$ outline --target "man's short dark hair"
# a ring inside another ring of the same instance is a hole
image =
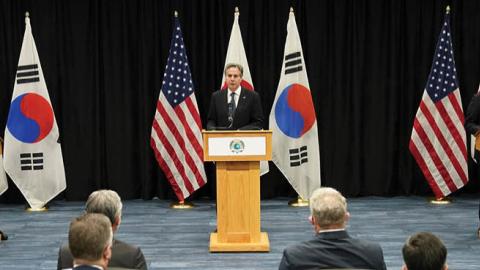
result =
[[[104,214],[91,213],[87,213],[83,215],[73,219],[70,224],[69,233],[69,248],[72,254],[73,258],[91,261],[95,261],[101,259],[105,248],[112,243],[112,238],[113,236],[111,224],[108,218]]]
[[[237,68],[240,72],[241,77],[243,77],[243,66],[239,64],[235,63],[229,63],[225,66],[224,73],[226,75],[227,70],[231,68]]]
[[[445,264],[447,255],[447,249],[439,238],[431,233],[427,232],[420,232],[415,234],[414,234],[407,239],[402,249],[403,258],[408,270],[442,270]]]

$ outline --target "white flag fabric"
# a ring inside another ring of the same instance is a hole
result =
[[[241,84],[241,86],[249,90],[254,90],[252,79],[244,47],[240,29],[239,24],[239,13],[237,9],[234,14],[234,21],[231,32],[224,68],[230,63],[236,63],[242,65],[244,69],[243,72],[243,78]],[[225,74],[223,72],[221,89],[227,89]]]
[[[3,165],[3,156],[1,153],[1,146],[0,149],[0,160],[1,164],[0,165],[0,195],[1,195],[8,189],[8,185],[6,176]]]
[[[297,193],[304,199],[308,199],[314,190],[320,187],[321,182],[320,175],[320,162],[318,132],[315,111],[310,91],[300,39],[293,11],[290,12],[287,28],[287,35],[281,74],[275,98],[270,115],[269,122],[270,128],[273,132],[272,141],[272,160],[288,180]]]
[[[231,32],[224,68],[230,63],[234,63],[239,64],[243,66],[243,76],[241,84],[241,87],[253,91],[254,89],[253,83],[244,47],[240,29],[238,19],[239,21],[239,12],[237,8],[234,15],[234,21]],[[269,172],[269,168],[268,161],[260,161],[260,175],[263,175]],[[225,73],[223,73],[221,89],[227,89],[227,85],[225,75]]]
[[[31,207],[36,210],[40,208],[66,188],[66,182],[58,128],[41,67],[40,61],[33,37],[29,18],[25,17],[26,26],[19,60],[14,88],[5,131],[4,156],[4,164],[5,170],[22,193]]]

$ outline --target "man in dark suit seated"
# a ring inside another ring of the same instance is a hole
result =
[[[88,213],[95,213],[104,214],[111,221],[113,233],[115,233],[121,223],[122,207],[122,203],[120,197],[115,191],[109,190],[99,190],[92,193],[89,197],[86,203],[85,210]],[[147,269],[145,258],[140,248],[125,243],[114,238],[112,245],[112,257],[109,266],[144,270]],[[63,245],[60,249],[58,258],[57,269],[71,268],[73,261],[68,245]]]
[[[327,269],[337,268],[366,269],[386,269],[382,249],[378,244],[350,237],[345,228],[347,222],[349,218],[346,199],[336,190],[332,188],[319,188],[313,192],[309,202],[310,204],[311,215],[310,220],[316,234],[313,239],[287,247],[284,251],[279,270],[296,269]]]
[[[69,231],[69,242],[70,250],[73,256],[74,270],[95,270],[102,269],[106,270],[111,256],[112,251],[111,250],[113,235],[111,224],[107,217],[101,214],[88,213],[71,220]]]
[[[227,84],[227,89],[217,91],[212,94],[208,115],[207,128],[209,130],[221,129],[234,130],[259,130],[263,128],[263,113],[260,98],[257,92],[251,91],[240,86],[243,75],[243,67],[239,64],[230,63],[226,65],[224,72]]]
[[[447,253],[447,249],[439,238],[431,233],[425,232],[420,232],[409,237],[406,241],[402,249],[402,252],[404,263],[402,270],[447,270],[448,266],[446,262]]]

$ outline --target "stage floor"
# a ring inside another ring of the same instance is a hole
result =
[[[170,201],[156,200],[147,201],[133,200],[124,202],[123,220],[116,238],[141,247],[150,269],[277,269],[284,248],[289,245],[312,237],[313,231],[307,219],[309,212],[308,208],[292,208],[287,205],[287,197],[261,201],[261,219],[262,230],[268,233],[271,249],[270,253],[209,253],[208,249],[210,233],[216,228],[216,215],[214,201],[195,201],[196,207],[190,210],[175,210],[169,208]],[[408,235],[420,231],[430,231],[442,238],[448,249],[447,261],[450,269],[475,270],[480,269],[480,240],[476,239],[475,231],[478,225],[478,212],[479,196],[471,195],[465,195],[454,198],[450,205],[432,205],[424,197],[372,197],[352,198],[348,200],[351,217],[348,227],[351,236],[378,242],[382,247],[388,269],[400,269],[402,264],[401,248]],[[83,211],[83,202],[72,202],[56,201],[51,203],[49,212],[33,213],[24,211],[24,205],[0,204],[0,229],[9,234],[9,240],[0,242],[0,269],[56,269],[58,249],[61,244],[67,241],[68,225],[71,219]]]

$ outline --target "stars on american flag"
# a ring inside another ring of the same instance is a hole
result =
[[[453,58],[453,49],[450,34],[449,24],[444,22],[440,35],[433,61],[433,64],[429,79],[427,86],[427,91],[434,102],[438,101],[459,87],[456,78],[456,71]]]
[[[187,58],[182,36],[178,26],[175,30],[174,38],[172,41],[169,57],[167,62],[166,71],[164,74],[164,79],[162,83],[162,91],[172,107],[182,103],[185,99],[187,97],[193,93],[193,84],[190,72]]]

